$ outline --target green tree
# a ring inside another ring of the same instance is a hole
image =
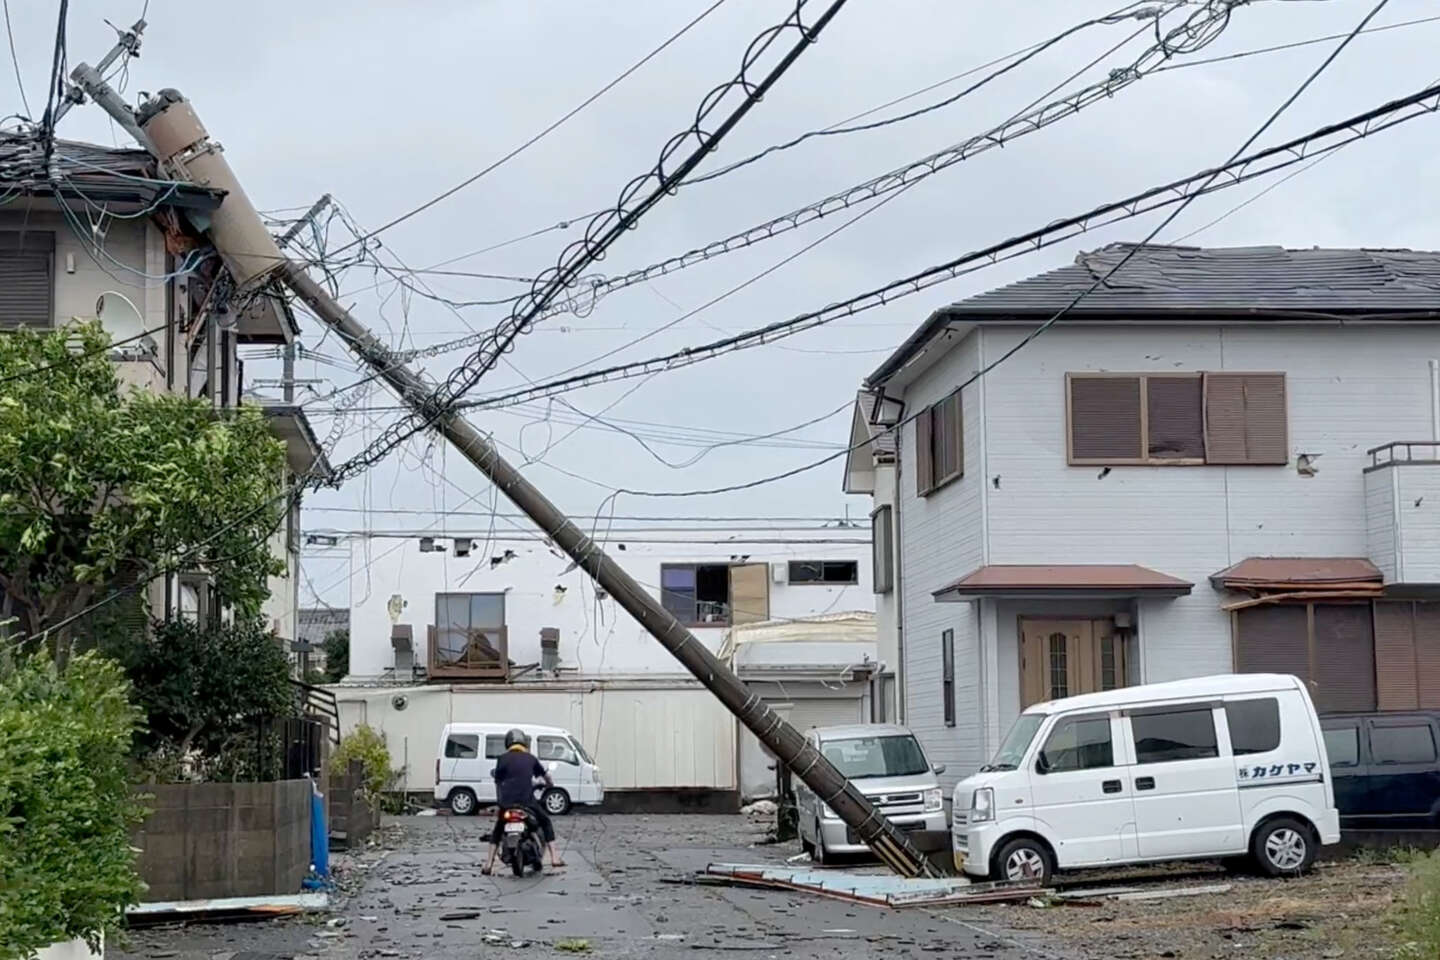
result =
[[[135,584],[157,567],[203,569],[211,575],[220,599],[244,616],[256,613],[267,594],[267,577],[284,573],[283,562],[271,555],[268,539],[284,517],[283,478],[284,446],[270,434],[260,410],[246,406],[219,414],[207,403],[172,394],[153,394],[122,388],[108,354],[109,339],[97,323],[82,323],[51,332],[18,331],[0,336],[0,588],[8,595],[18,631],[34,646],[47,629],[55,629],[53,653],[62,664],[73,644],[72,632],[58,627],[116,587]]]
[[[256,617],[230,623],[207,627],[185,619],[157,623],[150,633],[128,638],[104,651],[113,654],[125,667],[134,689],[134,699],[148,718],[147,728],[138,741],[143,750],[183,757],[194,748],[202,757],[216,758],[237,740],[252,736],[256,721],[293,715],[295,708],[288,657],[276,638]]]
[[[348,628],[341,628],[330,632],[323,638],[322,645],[325,657],[324,681],[328,683],[337,683],[349,673],[350,634]]]
[[[28,957],[51,943],[83,937],[96,947],[102,934],[119,928],[124,908],[138,901],[141,889],[128,834],[144,812],[129,788],[127,758],[139,715],[127,699],[127,685],[118,665],[89,653],[73,660],[62,673],[46,656],[30,657],[0,674],[0,957]]]

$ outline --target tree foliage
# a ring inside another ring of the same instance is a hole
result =
[[[339,683],[349,672],[350,632],[346,627],[329,632],[323,639],[322,646],[325,658],[324,680],[328,683]]]
[[[200,569],[209,572],[221,600],[246,615],[256,612],[267,595],[267,578],[285,571],[267,543],[286,513],[281,491],[285,446],[270,434],[262,413],[252,406],[229,410],[221,417],[206,401],[122,388],[108,354],[109,339],[97,323],[82,323],[51,332],[19,331],[0,337],[0,588],[7,594],[20,632],[32,638],[83,610],[113,587],[133,584],[154,567]]]
[[[265,629],[259,618],[250,618],[208,627],[185,619],[157,623],[149,634],[141,634],[107,650],[123,663],[134,688],[134,699],[148,718],[148,725],[137,740],[145,752],[184,758],[193,752],[201,761],[218,758],[238,741],[251,742],[257,721],[290,716],[295,712],[289,660],[273,634]]]
[[[339,770],[347,769],[352,761],[359,761],[364,779],[363,790],[369,799],[378,800],[383,793],[393,788],[402,773],[391,768],[391,759],[384,734],[365,724],[360,724],[344,736],[331,758],[332,768]]]
[[[97,947],[101,934],[118,928],[124,908],[138,901],[141,890],[128,833],[144,813],[129,787],[127,757],[139,714],[127,700],[128,686],[118,666],[91,653],[75,658],[63,673],[45,656],[30,657],[0,675],[0,957],[28,957],[51,943],[84,938]]]

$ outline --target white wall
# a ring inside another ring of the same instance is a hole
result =
[[[434,624],[436,592],[505,592],[510,657],[517,665],[540,661],[539,632],[543,626],[560,629],[560,663],[584,676],[627,674],[681,674],[683,668],[611,599],[597,602],[590,578],[554,549],[523,535],[495,538],[487,544],[481,530],[470,558],[459,558],[450,553],[420,553],[417,537],[356,539],[351,542],[351,671],[354,678],[377,677],[394,666],[387,602],[397,593],[409,604],[399,621],[414,626],[416,664],[426,663],[426,626]],[[722,563],[747,554],[752,562],[847,558],[857,561],[859,584],[842,586],[770,584],[771,618],[802,618],[823,613],[873,609],[868,529],[813,529],[800,531],[743,534],[721,530],[697,534],[666,531],[611,531],[607,548],[610,557],[658,596],[661,563]],[[713,652],[723,642],[724,626],[693,631]],[[516,556],[492,568],[491,560],[508,550]]]
[[[411,791],[432,791],[439,738],[446,722],[536,723],[563,727],[579,738],[598,765],[607,790],[684,788],[735,789],[735,720],[708,691],[693,682],[647,683],[607,681],[583,684],[566,682],[505,685],[333,688],[339,704],[342,736],[363,722],[385,734],[394,767],[405,769],[401,788]],[[395,709],[394,698],[404,696],[404,710]]]
[[[893,589],[890,593],[874,594],[874,606],[876,617],[878,656],[887,669],[899,676],[900,670],[897,595]],[[875,467],[875,488],[872,498],[872,510],[894,503],[896,478],[894,465],[882,464]],[[892,582],[898,582],[898,577],[892,569]],[[899,559],[895,556],[893,562],[897,568]],[[869,572],[873,578],[873,569]]]
[[[961,772],[984,760],[977,739],[963,730],[969,716],[988,713],[999,727],[999,704],[985,701],[968,674],[984,669],[991,689],[1001,690],[995,670],[1009,672],[1015,636],[989,613],[991,653],[975,646],[973,621],[987,616],[973,604],[935,604],[928,592],[984,563],[1137,563],[1195,583],[1191,596],[1141,604],[1139,629],[1146,682],[1231,670],[1229,622],[1207,577],[1248,556],[1366,556],[1367,548],[1365,450],[1389,441],[1430,435],[1429,358],[1440,356],[1440,328],[1432,326],[1081,326],[1067,323],[1044,334],[965,392],[966,475],[960,482],[924,500],[902,484],[906,589],[905,632],[912,723],[928,745]],[[1286,371],[1291,461],[1286,467],[1112,467],[1071,467],[1066,463],[1065,373],[1099,371],[1164,372],[1191,370]],[[1016,345],[1030,328],[989,328],[964,340],[904,392],[908,412],[937,399],[983,364]],[[939,728],[939,630],[955,625],[960,729]],[[903,430],[902,474],[913,477],[914,426]],[[1303,478],[1294,467],[1296,453],[1318,455],[1318,475]]]

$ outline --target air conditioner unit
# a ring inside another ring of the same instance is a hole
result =
[[[471,538],[456,538],[453,542],[454,554],[458,557],[469,557],[473,546]]]
[[[788,562],[773,562],[771,566],[773,582],[777,584],[788,584]]]
[[[419,540],[419,551],[423,553],[429,553],[438,551],[434,538],[430,537],[421,537]]]

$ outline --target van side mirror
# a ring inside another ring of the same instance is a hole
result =
[[[943,775],[947,769],[945,764],[936,764],[932,766],[932,771],[936,776]]]
[[[1041,774],[1045,774],[1050,772],[1051,767],[1046,755],[1043,751],[1038,756],[1036,762],[1036,771]]]

